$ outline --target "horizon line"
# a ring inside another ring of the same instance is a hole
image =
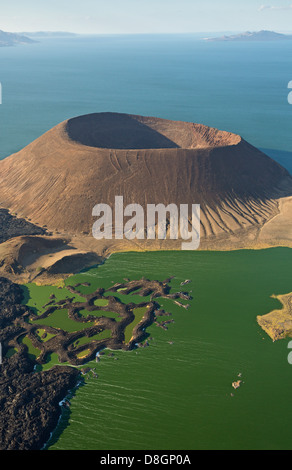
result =
[[[252,29],[238,30],[223,30],[201,31],[197,31],[163,32],[103,32],[81,32],[62,30],[51,30],[17,31],[6,31],[0,28],[1,31],[6,32],[11,32],[15,34],[36,34],[40,33],[57,34],[70,34],[80,36],[86,36],[123,35],[180,35],[203,34],[226,34],[252,32],[256,32],[265,31],[283,33],[292,33],[292,29],[290,30],[259,29],[257,30]]]

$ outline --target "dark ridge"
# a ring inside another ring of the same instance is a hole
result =
[[[46,234],[46,230],[31,223],[22,218],[18,218],[10,214],[8,210],[4,209],[0,209],[0,244],[12,238],[25,235],[42,235]]]

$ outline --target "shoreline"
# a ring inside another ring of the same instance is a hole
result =
[[[62,399],[59,403],[60,411],[60,415],[58,419],[58,421],[55,427],[51,430],[50,435],[48,439],[39,450],[42,451],[48,450],[46,448],[50,441],[53,437],[58,428],[61,423],[63,415],[64,410],[64,406],[63,404],[68,398],[68,397],[72,396],[73,392],[77,391],[78,388],[83,385],[82,379],[79,378],[73,388],[68,390],[67,394]],[[70,366],[73,367],[75,366]]]

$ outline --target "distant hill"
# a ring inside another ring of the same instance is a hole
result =
[[[34,32],[26,32],[20,33],[30,38],[53,38],[74,37],[78,36],[78,34],[69,32],[57,31],[38,31]]]
[[[12,46],[20,44],[29,44],[37,42],[33,40],[32,39],[27,37],[24,35],[14,33],[6,32],[0,30],[0,47]]]
[[[220,37],[210,38],[206,38],[207,41],[227,41],[225,42],[236,41],[273,41],[292,40],[292,35],[288,35],[266,30],[263,30],[258,32],[245,32],[240,34],[227,36],[225,35]]]

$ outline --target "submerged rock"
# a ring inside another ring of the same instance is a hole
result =
[[[242,381],[240,380],[238,381],[236,381],[232,383],[232,387],[235,389],[238,389],[241,385]]]

